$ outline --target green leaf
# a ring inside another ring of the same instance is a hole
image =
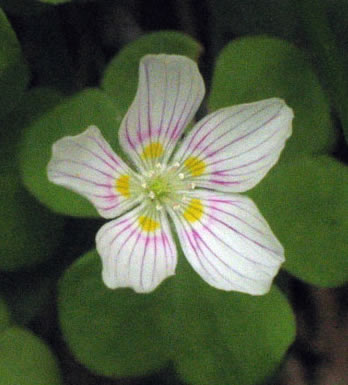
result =
[[[10,318],[6,303],[4,301],[1,297],[0,299],[0,334],[9,326],[10,322]]]
[[[93,206],[84,198],[62,187],[49,183],[46,173],[46,168],[51,156],[51,149],[54,142],[65,136],[70,136],[82,133],[89,125],[97,125],[116,152],[118,151],[117,140],[117,129],[119,125],[118,115],[118,109],[104,93],[91,88],[66,99],[60,105],[44,114],[34,122],[26,127],[20,144],[19,162],[23,181],[30,192],[44,204],[58,213],[79,216],[99,216]]]
[[[167,280],[151,294],[139,295],[128,289],[109,290],[104,285],[101,278],[101,262],[96,252],[91,252],[80,259],[66,272],[59,286],[59,317],[64,336],[75,356],[91,370],[101,374],[116,377],[139,375],[155,370],[172,360],[183,378],[190,383],[200,385],[204,383],[216,385],[237,383],[241,385],[252,384],[266,376],[277,367],[294,337],[294,320],[289,304],[277,289],[273,288],[269,295],[262,297],[253,297],[236,293],[228,293],[214,289],[208,285],[190,268],[181,254],[177,275]],[[89,353],[93,348],[93,356]]]
[[[0,175],[1,194],[0,195],[0,204],[2,211],[0,218],[0,251],[1,255],[0,262],[0,269],[11,271],[41,262],[51,257],[54,250],[57,246],[62,236],[64,222],[62,218],[57,217],[31,197],[18,180],[18,176],[9,174],[9,175]]]
[[[294,275],[310,283],[320,286],[336,286],[348,281],[348,262],[347,258],[348,248],[347,232],[348,228],[348,167],[337,161],[327,156],[312,158],[302,156],[293,160],[293,162],[275,166],[266,179],[247,194],[253,198],[285,248],[286,260],[284,267]]]
[[[282,159],[291,159],[301,153],[323,153],[331,150],[336,140],[336,134],[332,128],[328,101],[315,75],[304,54],[294,46],[287,42],[278,39],[260,36],[244,38],[234,41],[224,48],[217,61],[212,84],[212,88],[209,100],[209,106],[212,110],[231,105],[255,101],[272,97],[282,97],[294,110],[295,114],[293,135],[288,142],[282,155]]]
[[[56,360],[52,353],[44,342],[27,330],[15,327],[10,327],[0,334],[0,354],[1,358],[0,363],[0,385],[7,385],[11,384],[22,385],[60,385],[62,384],[58,367]]]
[[[197,60],[202,50],[201,45],[189,36],[178,32],[170,31],[163,31],[149,34],[142,37],[126,46],[110,63],[106,70],[102,84],[102,88],[113,98],[120,108],[122,115],[125,115],[135,95],[138,81],[138,72],[139,62],[142,57],[147,54],[158,54],[162,53],[169,54],[175,54],[187,56],[194,60]]]
[[[64,336],[76,358],[94,372],[109,376],[118,376],[141,375],[160,368],[168,361],[170,352],[158,339],[159,330],[156,326],[156,316],[162,301],[158,296],[160,292],[149,295],[139,295],[129,290],[121,290],[113,291],[105,287],[101,278],[100,259],[96,252],[92,251],[79,260],[67,270],[60,284],[59,297],[59,317]]]
[[[27,124],[34,121],[41,113],[50,108],[60,99],[60,95],[51,90],[37,89],[25,94],[25,100],[19,105],[1,122],[0,143],[0,192],[0,204],[2,208],[2,214],[0,218],[0,270],[13,270],[37,263],[49,258],[61,239],[64,222],[62,218],[52,214],[49,210],[42,206],[26,191],[21,183],[15,155],[17,146],[17,142],[23,128]]]
[[[198,385],[208,383],[212,385],[231,384],[248,385],[259,383],[274,372],[281,362],[288,348],[295,338],[295,325],[293,313],[287,300],[277,288],[273,286],[270,292],[264,296],[254,296],[233,292],[224,292],[211,287],[198,276],[188,264],[182,254],[175,280],[175,303],[176,325],[172,326],[176,334],[177,348],[174,357],[177,369],[185,381],[191,384]],[[163,324],[163,329],[170,326]]]
[[[0,8],[0,42],[1,40],[0,51],[0,119],[13,109],[20,99],[29,81],[29,76],[27,67],[22,56],[18,40],[8,21],[4,12]]]

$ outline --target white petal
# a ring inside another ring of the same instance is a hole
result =
[[[212,189],[229,192],[241,192],[249,190],[259,182],[277,161],[287,139],[292,134],[292,126],[293,112],[282,99],[273,98],[254,103],[235,106],[221,109],[209,115],[196,124],[175,155],[173,162],[179,162],[186,171],[188,177],[192,177],[197,186]]]
[[[208,191],[199,190],[190,196],[190,200],[183,210],[170,210],[169,212],[175,224],[184,254],[196,272],[207,282],[214,287],[228,291],[232,290],[257,295],[265,294],[268,290],[284,259],[284,253],[281,245],[251,199],[237,194],[225,194]]]
[[[132,287],[136,292],[143,293],[150,292],[156,288],[165,278],[175,274],[175,270],[177,261],[176,246],[172,238],[166,214],[163,210],[157,211],[148,211],[143,205],[136,208],[119,218],[108,223],[101,228],[97,234],[96,238],[97,250],[101,257],[103,265],[103,269],[102,274],[105,285],[112,289],[120,287]]]
[[[97,127],[91,126],[81,134],[74,136],[68,136],[61,139],[54,143],[52,150],[52,157],[47,167],[48,179],[54,183],[63,186],[80,194],[87,198],[96,208],[100,215],[106,218],[112,218],[121,214],[135,205],[138,201],[140,197],[132,196],[131,185],[136,182],[136,175],[130,169],[113,151],[109,145],[105,140]]]
[[[123,148],[141,171],[152,167],[157,163],[165,163],[169,158],[183,130],[195,114],[203,98],[205,90],[203,81],[195,62],[185,56],[163,55],[147,55],[141,59],[139,69],[139,81],[136,96],[120,127],[119,136],[120,142]]]

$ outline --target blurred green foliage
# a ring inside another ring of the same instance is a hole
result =
[[[29,75],[27,66],[21,52],[20,46],[15,34],[10,25],[4,12],[0,8],[0,42],[1,40],[0,50],[0,119],[10,112],[19,101],[29,81]]]
[[[18,327],[13,326],[8,328],[0,333],[0,352],[1,356],[0,365],[0,385],[7,385],[11,384],[22,385],[62,385],[61,378],[56,359],[45,343],[29,331]]]
[[[0,0],[0,7],[6,12],[8,12],[17,15],[26,15],[31,16],[43,11],[43,10],[47,9],[47,5],[46,5],[35,0]]]
[[[0,297],[0,374],[0,385],[7,385],[11,384],[22,385],[62,385],[61,377],[56,359],[52,352],[43,341],[28,330],[16,326],[10,322],[10,317],[5,303]]]
[[[0,218],[0,227],[5,230],[0,235],[1,246],[0,247],[1,256],[0,263],[0,269],[9,271],[24,267],[41,262],[51,257],[55,249],[62,238],[62,234],[64,222],[62,218],[55,218],[48,209],[40,205],[20,184],[17,176],[10,175],[0,175],[1,192],[0,203],[2,207],[2,214]]]
[[[0,298],[0,333],[7,328],[10,322],[10,317],[7,308],[7,306],[3,299]]]
[[[18,271],[15,273],[8,274],[0,273],[0,295],[5,299],[8,306],[12,321],[21,326],[28,326],[35,318],[40,316],[45,309],[50,306],[53,308],[52,303],[55,281],[54,282],[55,275],[58,275],[59,271],[48,271],[45,269],[41,269],[44,271]]]
[[[24,94],[28,81],[28,70],[21,52],[19,44],[13,31],[5,16],[1,10],[0,17],[0,36],[2,43],[0,53],[0,120],[2,128],[0,132],[0,164],[0,202],[2,209],[2,214],[0,220],[1,233],[0,238],[0,268],[4,270],[14,270],[24,266],[34,264],[51,257],[53,251],[59,242],[63,224],[62,218],[55,217],[46,208],[39,205],[28,193],[21,184],[16,160],[17,142],[23,128],[43,112],[50,105],[54,104],[59,97],[57,93],[52,91],[50,95],[43,95],[36,91],[30,94]],[[29,107],[27,97],[33,101]]]

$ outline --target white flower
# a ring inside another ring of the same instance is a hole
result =
[[[177,252],[168,220],[168,215],[174,223],[183,252],[195,271],[210,285],[223,290],[232,290],[259,295],[267,292],[284,259],[283,248],[250,198],[237,194],[250,189],[260,181],[277,161],[287,139],[291,134],[292,110],[281,100],[276,98],[221,109],[212,113],[197,123],[183,140],[177,151],[173,151],[185,128],[194,116],[203,98],[205,91],[204,83],[195,63],[186,57],[170,55],[148,55],[141,59],[139,70],[139,82],[136,96],[120,127],[119,136],[120,144],[135,166],[134,171],[116,155],[95,126],[91,126],[80,135],[64,137],[53,144],[53,154],[48,166],[48,178],[52,182],[72,190],[86,197],[104,218],[116,218],[101,227],[96,236],[96,245],[103,264],[103,279],[108,288],[131,287],[137,292],[151,292],[166,278],[174,274],[177,262]]]

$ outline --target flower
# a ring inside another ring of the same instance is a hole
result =
[[[138,89],[135,98],[122,123],[119,132],[120,144],[135,166],[132,170],[111,148],[97,127],[91,126],[81,134],[62,138],[53,145],[53,154],[48,166],[48,178],[52,182],[72,190],[86,197],[104,218],[115,218],[101,227],[96,236],[96,246],[103,263],[102,277],[108,288],[131,287],[137,292],[151,292],[166,278],[175,274],[177,251],[171,232],[168,216],[175,226],[183,252],[194,270],[208,283],[217,289],[238,291],[256,295],[266,294],[284,259],[284,250],[252,200],[239,194],[250,189],[260,181],[277,161],[287,139],[291,134],[293,113],[283,100],[275,98],[220,109],[210,114],[196,124],[175,150],[186,126],[194,116],[204,96],[205,86],[196,64],[187,57],[161,54],[145,56],[140,60]]]

